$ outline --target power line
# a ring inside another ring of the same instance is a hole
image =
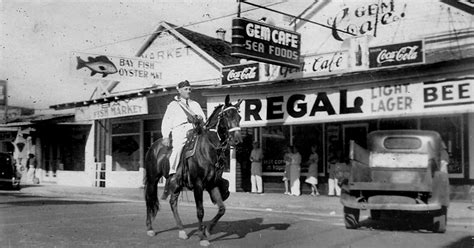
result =
[[[117,41],[103,44],[85,49],[83,50],[85,51],[94,49],[108,46],[128,41],[145,37],[162,32],[164,31],[154,31],[154,32],[141,35],[132,37],[127,39]],[[200,21],[179,26],[169,29],[164,30],[166,31],[173,30],[190,26],[192,26],[221,19],[233,16],[237,14],[237,12],[233,13],[222,16],[209,19],[208,20]],[[249,12],[260,8],[261,7],[256,7],[256,8],[240,11],[240,13]],[[281,1],[279,2],[269,4],[265,6],[272,6],[280,4],[286,1]]]
[[[267,7],[251,3],[244,0],[239,0],[240,2],[256,7],[260,8],[277,13],[291,17],[295,19],[297,19],[305,21],[309,23],[315,24],[323,27],[335,30],[348,34],[355,36],[355,34],[339,29],[323,24],[316,22],[303,18],[293,15],[287,13],[272,9],[268,8]]]

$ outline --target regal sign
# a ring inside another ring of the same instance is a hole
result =
[[[238,57],[255,60],[268,63],[292,67],[300,67],[300,61],[301,34],[288,30],[287,30],[261,22],[259,22],[243,18],[234,18],[232,21],[232,46],[231,55]]]
[[[412,41],[414,42],[409,42],[369,48],[369,68],[378,68],[383,67],[404,65],[420,63],[424,63],[424,52],[423,41]]]
[[[253,63],[251,64],[235,65],[224,67],[222,70],[223,77],[222,80],[222,84],[229,84],[249,82],[259,81],[259,64],[257,63]]]

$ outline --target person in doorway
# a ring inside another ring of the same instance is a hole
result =
[[[28,181],[29,183],[38,184],[39,182],[38,178],[36,176],[37,161],[35,157],[35,155],[30,153],[28,156],[27,162],[26,162],[28,170],[27,175]]]
[[[291,195],[295,196],[299,196],[301,194],[300,191],[300,177],[301,161],[302,159],[300,154],[295,146],[291,147],[290,178],[290,183]]]
[[[178,83],[177,87],[178,95],[168,105],[163,118],[161,129],[163,136],[163,144],[166,146],[172,146],[172,150],[169,158],[170,162],[170,167],[169,174],[170,176],[176,173],[176,169],[178,165],[183,147],[187,140],[187,132],[193,129],[193,123],[201,123],[205,122],[205,115],[199,103],[190,99],[190,95],[192,90],[190,83],[186,80]],[[167,180],[165,186],[164,193],[163,191],[162,199],[166,199],[169,193],[168,191],[169,187],[169,180]]]
[[[337,151],[334,156],[330,159],[329,164],[329,169],[328,190],[328,196],[332,196],[337,195],[335,196],[340,196],[341,193],[341,189],[339,185],[338,179],[336,176],[336,169],[337,167],[342,165],[341,156],[341,152]]]
[[[262,165],[263,153],[261,148],[260,147],[258,142],[254,142],[253,145],[253,149],[251,152],[250,158],[251,164],[251,192],[254,193],[263,193],[262,182]]]
[[[312,189],[311,195],[314,196],[318,196],[319,194],[317,187],[318,181],[317,177],[318,171],[318,165],[319,157],[317,153],[317,145],[313,145],[311,148],[311,154],[308,161],[309,165],[308,170],[308,174],[306,179],[305,182],[311,185],[311,191]]]
[[[440,155],[440,171],[446,173],[448,173],[449,155],[448,151],[447,150],[446,144],[442,140],[441,145],[442,147]]]
[[[289,185],[290,175],[291,155],[291,146],[288,146],[285,154],[284,155],[285,168],[283,177],[282,181],[284,182],[285,191],[284,194],[286,195],[290,195],[290,189]]]

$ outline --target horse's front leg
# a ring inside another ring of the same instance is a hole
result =
[[[226,209],[224,204],[218,187],[214,187],[209,193],[211,194],[211,196],[215,201],[218,207],[218,211],[216,215],[211,221],[208,228],[208,234],[209,236],[214,227],[219,220],[225,213]]]
[[[210,245],[205,230],[205,228],[202,221],[204,216],[203,197],[203,189],[201,184],[199,184],[194,186],[194,198],[195,200],[197,213],[198,223],[199,228],[198,231],[200,238],[200,245],[202,246],[206,246]]]
[[[180,239],[188,239],[188,236],[185,231],[182,222],[178,213],[178,198],[180,193],[182,189],[182,187],[177,186],[176,181],[177,180],[173,180],[171,181],[170,182],[170,187],[169,189],[171,193],[170,202],[169,200],[173,215],[176,222],[179,232],[178,234]]]

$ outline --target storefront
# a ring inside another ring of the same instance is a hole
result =
[[[92,100],[60,104],[50,107],[54,109],[75,109],[75,122],[89,123],[91,127],[89,136],[91,140],[86,144],[82,155],[85,162],[85,168],[80,169],[84,177],[78,177],[70,173],[66,173],[62,169],[57,175],[57,184],[66,184],[83,185],[99,187],[143,187],[144,158],[147,151],[153,142],[162,137],[161,130],[161,122],[167,106],[177,94],[176,87],[177,83],[187,79],[193,87],[191,98],[199,103],[206,114],[206,100],[202,95],[202,89],[212,87],[220,83],[221,69],[224,65],[235,63],[239,60],[230,56],[230,44],[221,39],[207,36],[182,28],[178,28],[163,21],[135,55],[128,58],[109,56],[112,63],[117,57],[128,68],[117,67],[118,73],[110,76],[119,81],[105,81],[101,74],[95,76],[99,85],[94,93]],[[234,184],[235,173],[228,168],[223,176],[231,180],[231,188]],[[86,68],[79,72],[89,77],[90,73]],[[131,71],[142,73],[127,73]],[[122,70],[124,75],[119,75]]]
[[[474,181],[474,122],[474,74],[470,68],[474,68],[474,30],[466,24],[461,24],[456,31],[445,23],[439,24],[435,29],[423,22],[434,10],[440,19],[453,21],[447,6],[426,3],[421,4],[407,1],[374,1],[373,4],[353,2],[342,5],[335,3],[327,4],[305,18],[321,23],[327,22],[335,28],[351,31],[356,37],[336,30],[324,29],[301,21],[296,24],[296,31],[301,33],[302,66],[298,69],[260,64],[258,80],[225,82],[219,89],[205,92],[208,99],[208,109],[212,108],[228,94],[236,98],[244,99],[241,109],[244,143],[236,149],[236,157],[238,190],[248,190],[250,165],[249,157],[252,141],[258,141],[262,146],[264,154],[263,165],[264,191],[283,192],[284,155],[288,145],[295,145],[302,156],[301,173],[303,180],[307,171],[307,162],[312,144],[317,144],[320,159],[318,169],[320,181],[324,183],[328,175],[328,162],[338,151],[347,158],[349,140],[354,140],[364,147],[367,133],[376,130],[399,129],[422,129],[438,131],[447,145],[450,156],[449,171],[452,185],[472,185]],[[470,13],[457,14],[456,18],[469,22]],[[378,29],[374,29],[375,22],[380,21]]]

